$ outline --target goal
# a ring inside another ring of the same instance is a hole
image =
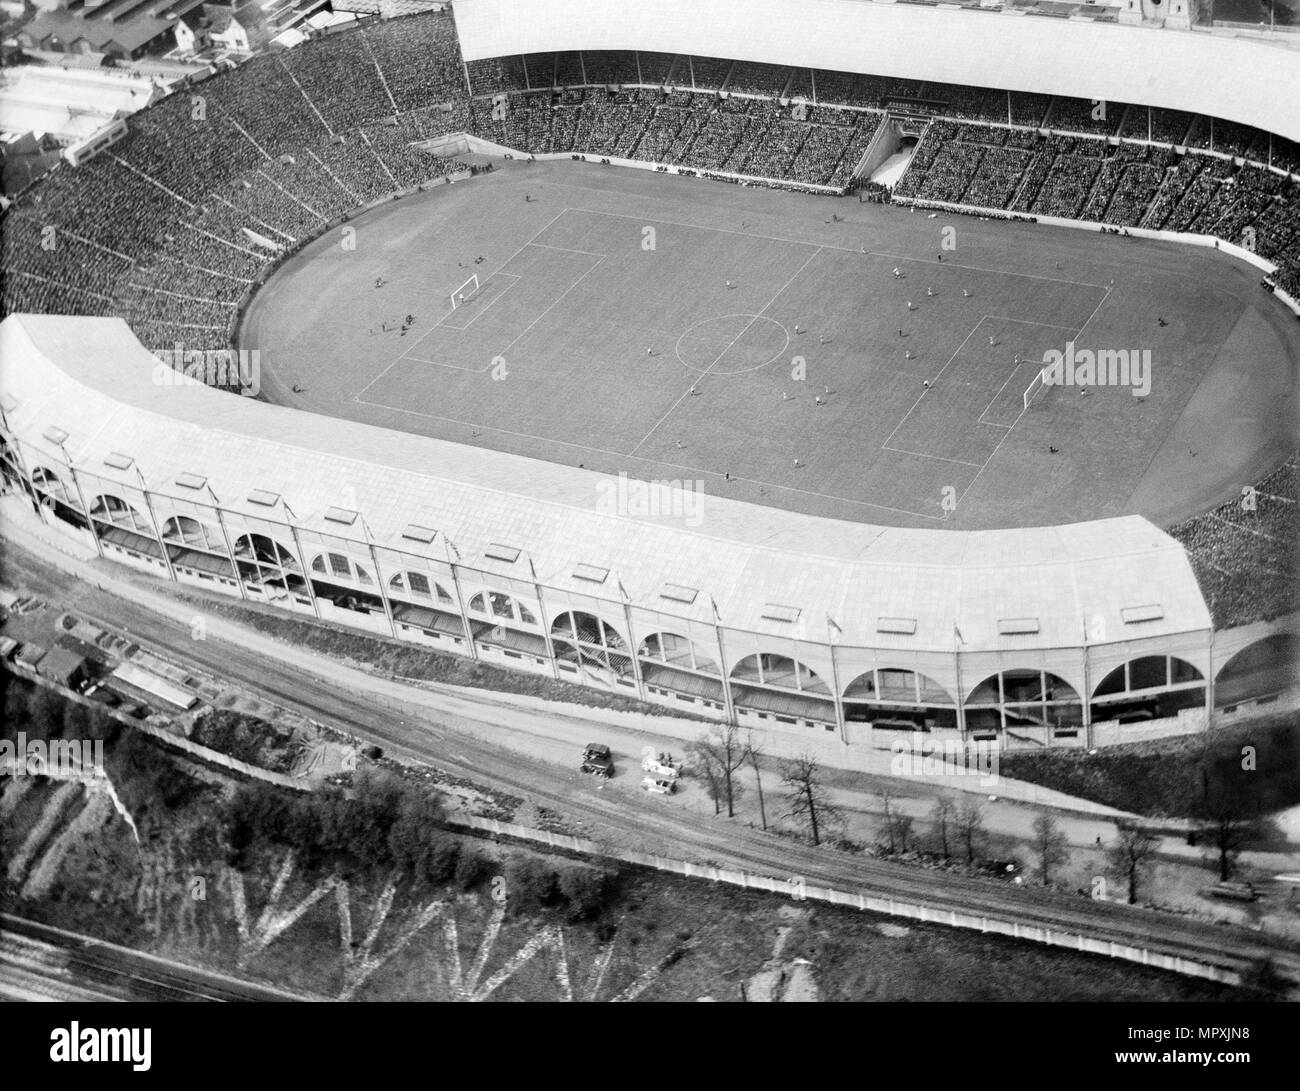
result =
[[[1046,368],[1042,368],[1035,376],[1023,394],[1023,410],[1027,410],[1031,402],[1038,392],[1045,384]]]
[[[470,301],[479,290],[479,280],[476,274],[470,277],[467,281],[451,293],[450,300],[453,310]]]

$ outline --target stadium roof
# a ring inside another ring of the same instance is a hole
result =
[[[457,0],[455,11],[458,37],[465,60],[538,52],[616,49],[718,57],[1172,108],[1231,120],[1300,141],[1300,66],[1295,48],[1256,38],[1028,14],[1022,10],[986,10],[924,4],[843,0],[642,0]]]
[[[1057,527],[966,532],[877,527],[799,514],[711,496],[703,496],[698,519],[611,514],[616,477],[297,411],[179,381],[148,353],[120,318],[10,315],[0,325],[0,381],[9,427],[34,450],[60,460],[60,447],[46,437],[57,427],[76,466],[137,488],[135,469],[114,470],[103,461],[112,455],[131,455],[152,490],[193,500],[197,495],[175,482],[184,474],[202,478],[226,508],[266,520],[284,512],[247,499],[257,493],[283,496],[300,527],[445,559],[445,543],[405,533],[411,525],[438,530],[465,565],[529,580],[533,571],[546,586],[618,600],[623,587],[634,604],[711,623],[714,603],[726,627],[825,642],[833,619],[838,644],[901,650],[1019,650],[1080,646],[1087,625],[1094,644],[1209,630],[1210,616],[1182,546],[1143,518],[1131,516]],[[345,526],[334,509],[361,514]]]

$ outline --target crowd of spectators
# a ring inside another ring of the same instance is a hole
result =
[[[463,70],[453,20],[446,14],[410,16],[368,23],[359,30],[376,61],[396,112],[401,114],[460,99],[465,95]],[[504,63],[522,70],[521,58],[513,58]]]
[[[726,85],[726,90],[765,97],[776,98],[782,94],[790,78],[792,69],[786,66],[746,62],[737,62]]]
[[[1129,108],[1127,104],[1116,102],[1060,97],[1052,99],[1051,109],[1046,120],[1046,126],[1052,129],[1067,132],[1080,132],[1111,137],[1117,134]]]
[[[1179,111],[1131,106],[1126,114],[1120,134],[1125,138],[1142,141],[1148,140],[1184,147],[1195,115]]]
[[[882,114],[822,107],[796,115],[795,106],[772,99],[643,88],[610,91],[604,85],[556,92],[538,92],[510,95],[503,104],[487,96],[471,100],[471,126],[476,133],[506,147],[531,154],[570,153],[640,160],[714,174],[722,173],[842,189],[882,119]]]
[[[1138,227],[1211,236],[1250,248],[1279,266],[1276,282],[1291,295],[1300,287],[1300,181],[1248,162],[1240,164],[1220,156],[1190,153],[1181,155],[1163,144],[1132,144],[979,125],[932,121],[895,193],[901,197],[1105,223],[1118,228]]]
[[[584,53],[584,66],[588,83],[600,85],[617,85],[642,82],[637,77],[637,55],[632,50]]]
[[[1024,93],[1013,93],[1010,97],[1010,112],[1011,124],[1035,128],[1044,127],[1047,112],[1052,103],[1052,97],[1047,95]]]
[[[778,184],[843,189],[885,117],[882,106],[933,116],[896,194],[923,200],[1216,235],[1235,242],[1252,233],[1259,253],[1283,264],[1276,280],[1286,291],[1300,290],[1300,184],[1267,170],[1214,155],[1176,155],[1165,144],[1179,143],[1295,168],[1300,162],[1296,145],[1235,124],[1111,103],[1103,120],[1088,101],[728,60],[630,52],[543,54],[471,63],[466,80],[450,15],[431,13],[378,21],[265,56],[181,89],[130,119],[130,136],[80,168],[58,168],[5,213],[3,253],[4,309],[123,315],[150,341],[173,339],[182,330],[221,346],[241,301],[276,258],[276,246],[291,251],[352,210],[448,173],[460,166],[414,146],[439,135],[469,130],[517,151],[638,159],[711,176],[738,176]],[[1128,137],[1141,145],[1060,134],[1058,130]]]
[[[470,62],[470,81],[475,95],[552,87],[627,86],[685,88],[871,109],[912,107],[915,113],[951,119],[1102,136],[1120,135],[1128,140],[1194,147],[1245,158],[1293,172],[1300,172],[1300,146],[1241,125],[1175,111],[1120,103],[1027,93],[714,58],[625,51],[533,55]]]
[[[1238,157],[1266,160],[1268,153],[1268,134],[1255,129],[1219,119],[1214,119],[1201,116],[1197,118],[1189,133],[1188,144],[1192,147],[1211,150]]]
[[[692,57],[688,66],[691,85],[696,89],[721,90],[725,85],[734,62],[726,59],[702,57]],[[680,85],[683,81],[683,76],[679,71],[674,77]]]
[[[1234,500],[1172,528],[1170,533],[1184,546],[1212,612],[1216,629],[1275,618],[1300,609],[1300,581],[1295,577],[1294,546],[1300,539],[1300,452],[1255,486],[1250,497]]]
[[[6,213],[3,225],[3,310],[122,315],[146,344],[227,347],[240,302],[282,251],[294,249],[351,210],[458,169],[460,165],[412,147],[413,142],[470,127],[451,18],[438,15],[371,25],[353,33],[322,38],[295,50],[253,58],[244,66],[181,89],[130,119],[130,136],[80,168],[59,168]]]
[[[553,84],[560,87],[581,86],[588,82],[585,76],[584,67],[580,53],[573,51],[568,51],[557,54],[553,77]]]

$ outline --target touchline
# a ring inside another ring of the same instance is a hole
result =
[[[131,1062],[134,1071],[148,1071],[151,1066],[151,1028],[82,1028],[78,1021],[73,1021],[68,1028],[57,1028],[51,1031],[50,1059],[54,1062]]]
[[[1151,349],[1076,349],[1074,341],[1068,341],[1064,352],[1056,349],[1047,350],[1043,357],[1042,383],[1046,386],[1130,386],[1132,395],[1144,397],[1150,393],[1152,356]]]

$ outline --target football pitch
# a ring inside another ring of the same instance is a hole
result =
[[[267,396],[301,408],[606,472],[650,479],[700,480],[704,488],[740,499],[873,523],[966,528],[1058,523],[1138,511],[1162,522],[1200,510],[1278,459],[1294,440],[1279,405],[1295,383],[1298,338],[1250,270],[1220,255],[1169,244],[791,194],[582,164],[524,164],[385,206],[354,221],[350,248],[333,232],[286,263],[254,299],[240,347],[260,349]],[[1139,397],[1130,385],[1044,386],[1025,397],[1049,352],[1076,348],[1150,353],[1149,393]]]

